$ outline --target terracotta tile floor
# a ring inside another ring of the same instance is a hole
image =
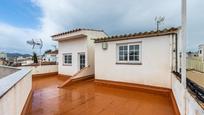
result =
[[[64,81],[57,78],[57,76],[48,77],[33,80],[33,86],[34,92],[33,96],[32,101],[29,106],[28,115],[174,115],[173,108],[170,100],[166,95],[151,94],[134,90],[131,90],[115,88],[94,84],[94,80],[88,80],[79,82],[66,87],[60,89],[56,87]]]
[[[191,71],[187,71],[187,77],[191,80],[199,85],[204,88],[204,73],[192,70]]]

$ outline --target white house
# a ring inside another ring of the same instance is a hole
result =
[[[25,57],[19,56],[16,61],[18,62],[16,63],[21,63],[21,65],[29,65],[33,63],[32,57]]]
[[[77,75],[75,74],[79,72],[81,73],[76,76],[77,79],[79,77],[92,75],[95,73],[94,70],[94,42],[93,38],[106,37],[107,35],[102,30],[84,29],[77,29],[54,35],[52,37],[54,41],[58,41],[58,56],[59,60],[58,69],[58,73],[63,75],[72,76]],[[85,68],[86,66],[86,68],[84,71],[79,71],[83,68]]]
[[[204,44],[200,44],[202,45],[199,45],[199,49],[198,54],[200,58],[204,61]]]
[[[171,80],[172,72],[177,73],[175,74],[180,74],[180,64],[179,53],[181,50],[179,47],[180,37],[178,28],[172,28],[159,31],[155,31],[140,33],[131,34],[106,37],[95,39],[95,77],[96,81],[124,82],[129,83],[140,84],[150,86],[154,86],[171,89]]]
[[[49,62],[58,62],[57,58],[58,60],[57,56],[58,58],[58,50],[54,50],[56,51],[53,51],[46,53],[44,57],[44,61]]]
[[[202,115],[204,112],[200,105],[195,101],[196,93],[188,92],[190,85],[193,85],[187,80],[188,91],[184,86],[181,81],[182,55],[182,49],[181,28],[171,28],[158,31],[153,31],[147,32],[113,36],[107,36],[103,31],[86,29],[78,29],[71,31],[66,32],[52,36],[53,40],[58,41],[59,51],[59,58],[58,73],[69,76],[75,76],[78,72],[76,79],[83,76],[87,76],[95,74],[95,82],[100,83],[112,85],[117,85],[120,87],[134,87],[145,90],[149,90],[161,92],[170,95],[175,111],[179,114],[183,115],[187,113],[189,115]],[[72,80],[73,77],[67,80],[61,85],[58,87],[63,87]]]

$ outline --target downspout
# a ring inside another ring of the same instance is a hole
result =
[[[178,37],[177,33],[173,34],[175,35],[175,49],[176,63],[176,72],[178,72]]]
[[[182,18],[181,23],[182,23],[181,32],[182,48],[182,72],[181,76],[182,74],[182,79],[181,79],[183,87],[184,87],[185,92],[184,95],[185,93],[184,98],[184,112],[185,110],[184,114],[186,115],[187,113],[187,109],[186,105],[187,101],[186,94],[187,94],[186,81],[186,32],[187,16],[187,10],[186,12],[187,8],[187,0],[182,0],[181,9],[181,20]]]

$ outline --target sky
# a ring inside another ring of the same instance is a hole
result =
[[[53,41],[50,36],[57,33],[67,31],[76,28],[83,28],[102,29],[110,35],[140,32],[154,30],[156,29],[155,18],[157,16],[165,16],[165,21],[161,24],[161,28],[177,27],[181,25],[181,0],[155,0],[150,2],[149,0],[0,0],[0,51],[10,52],[27,53],[32,53],[32,48],[25,42],[32,39],[42,39],[44,44],[43,51],[49,49],[53,49],[53,45],[56,45],[57,43]],[[188,36],[187,45],[188,49],[196,50],[198,45],[204,43],[203,32],[203,26],[204,15],[202,15],[202,11],[204,11],[204,0],[188,0]]]

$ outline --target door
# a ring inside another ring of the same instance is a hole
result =
[[[85,55],[86,54],[82,53],[80,54],[79,55],[79,62],[80,70],[85,67]]]

